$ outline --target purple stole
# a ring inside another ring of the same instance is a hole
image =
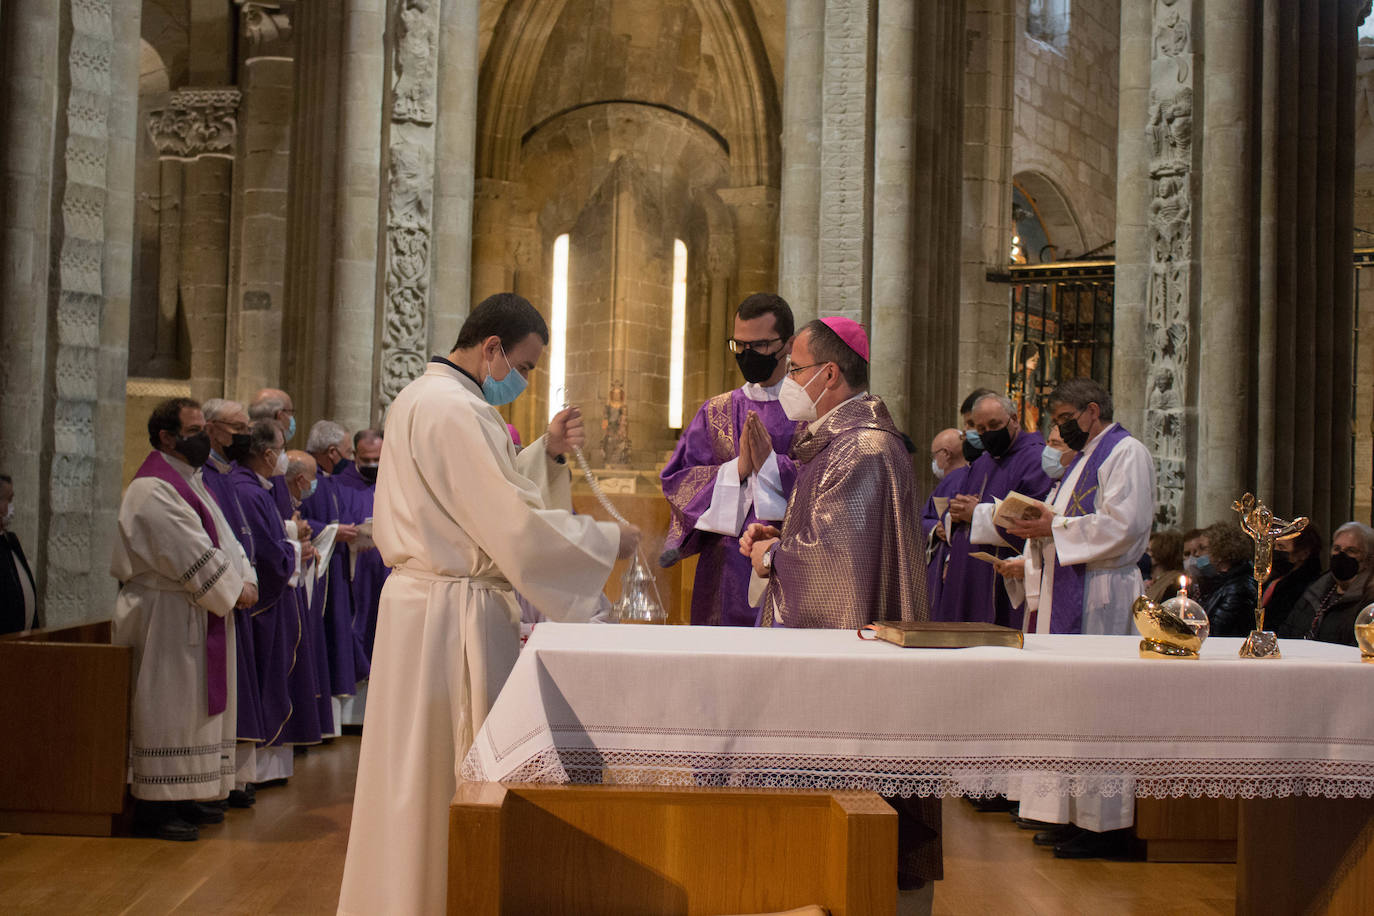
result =
[[[224,619],[213,613],[208,613],[206,643],[208,714],[212,716],[224,712],[227,706],[226,625]],[[135,474],[135,478],[153,478],[169,484],[186,503],[196,512],[213,546],[219,549],[219,541],[213,515],[177,470],[171,467],[160,451],[152,451]]]
[[[1050,632],[1056,634],[1081,634],[1084,609],[1084,587],[1087,564],[1061,565],[1057,559],[1054,580]],[[1078,478],[1065,513],[1066,517],[1083,516],[1094,513],[1099,468],[1120,441],[1129,437],[1130,433],[1118,423],[1101,438]],[[1082,458],[1081,453],[1065,470],[1065,478]]]

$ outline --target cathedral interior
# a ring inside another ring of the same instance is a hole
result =
[[[1365,0],[924,0],[913,4],[848,0],[279,0],[7,0],[0,7],[0,138],[5,152],[0,274],[0,472],[14,476],[17,530],[34,563],[49,626],[107,614],[116,587],[107,570],[120,493],[145,453],[148,410],[167,395],[246,400],[267,385],[292,394],[299,430],[326,418],[352,429],[383,425],[390,402],[432,354],[447,353],[470,306],[495,291],[518,291],[548,319],[553,338],[525,396],[505,411],[527,443],[565,402],[581,405],[589,426],[588,456],[601,485],[652,533],[667,526],[656,474],[703,399],[741,383],[726,347],[735,305],[752,291],[780,292],[799,319],[841,314],[862,322],[872,338],[872,386],[917,445],[916,465],[926,488],[925,446],[978,385],[1013,396],[1028,426],[1042,426],[1044,398],[1059,380],[1086,374],[1110,386],[1120,418],[1156,456],[1160,526],[1210,524],[1246,489],[1323,527],[1371,519],[1374,464],[1374,41]]]

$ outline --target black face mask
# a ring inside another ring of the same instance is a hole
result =
[[[1001,458],[1009,451],[1012,444],[1011,430],[1006,426],[996,430],[990,430],[981,434],[981,438],[987,452],[994,458]]]
[[[240,462],[247,457],[251,441],[251,434],[241,433],[232,433],[231,443],[223,449],[225,458],[232,462]]]
[[[368,483],[375,484],[378,476],[378,465],[369,465],[359,464],[357,467],[360,474]]]
[[[1060,436],[1066,445],[1073,451],[1081,451],[1089,440],[1089,434],[1081,428],[1075,418],[1060,424],[1058,428]]]
[[[776,369],[780,360],[780,354],[770,355],[758,352],[751,348],[735,355],[736,361],[746,381],[757,384],[763,383],[770,378]]]
[[[1293,570],[1294,566],[1291,556],[1288,552],[1275,551],[1272,555],[1272,565],[1271,563],[1272,576],[1279,577],[1285,576]]]
[[[211,449],[211,443],[207,432],[203,431],[192,436],[176,438],[175,450],[193,467],[198,468],[203,466],[209,457]]]
[[[352,466],[353,462],[348,459],[340,459],[334,466],[331,475],[337,475],[342,473]]]
[[[1330,561],[1330,571],[1334,578],[1343,582],[1351,580],[1359,573],[1360,561],[1342,552],[1333,554]]]
[[[965,461],[971,463],[977,460],[983,453],[983,449],[973,445],[965,439],[962,444],[962,453]]]

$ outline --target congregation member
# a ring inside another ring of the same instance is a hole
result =
[[[333,547],[326,562],[321,560],[323,570],[312,597],[312,613],[323,622],[330,695],[342,699],[355,695],[357,683],[367,677],[369,668],[361,639],[353,629],[353,605],[348,557],[349,545],[357,539],[357,525],[353,523],[346,492],[340,486],[336,476],[351,466],[352,446],[347,430],[334,421],[320,420],[311,427],[307,440],[307,450],[317,463],[316,490],[302,501],[301,514],[313,530],[322,531],[334,525]],[[337,728],[339,708],[334,709]]]
[[[360,543],[356,540],[351,545],[350,574],[354,632],[362,647],[365,658],[370,661],[373,653],[381,593],[390,572],[372,542]],[[355,433],[353,439],[354,461],[337,474],[338,490],[345,495],[350,514],[349,521],[356,525],[370,522],[373,518],[376,485],[384,439],[383,430],[368,428]]]
[[[1147,598],[1156,603],[1160,603],[1173,597],[1178,593],[1180,577],[1185,575],[1183,571],[1183,534],[1174,529],[1155,532],[1150,538],[1148,552],[1151,569],[1151,579],[1145,583]]]
[[[800,466],[794,494],[779,528],[753,522],[738,543],[741,554],[748,556],[757,575],[768,580],[760,614],[763,626],[856,629],[875,620],[923,620],[928,619],[913,467],[904,441],[882,400],[868,393],[870,343],[861,325],[844,317],[828,317],[809,322],[797,335],[780,399],[789,419],[809,424],[793,445],[793,455]],[[939,799],[888,798],[898,813],[898,913],[929,911],[934,881],[942,877]]]
[[[1023,586],[1028,628],[1032,633],[1128,635],[1135,633],[1130,607],[1144,589],[1137,558],[1146,552],[1155,506],[1154,464],[1146,447],[1115,421],[1111,397],[1099,383],[1081,377],[1063,382],[1048,396],[1048,407],[1063,450],[1048,443],[1042,451],[1042,472],[1058,479],[1046,500],[1052,513],[1018,521],[1006,530],[1024,541],[1022,583],[1007,582],[1014,599]],[[1022,790],[1018,815],[1026,821],[1055,826],[1035,836],[1037,844],[1051,845],[1057,858],[1085,858],[1116,855],[1130,851],[1135,799],[1125,792],[1113,797],[1093,794],[1076,797]]]
[[[528,300],[509,292],[484,299],[468,316],[448,357],[433,357],[425,372],[398,395],[388,414],[374,509],[374,535],[383,560],[394,570],[383,590],[339,913],[443,913],[448,879],[448,807],[456,788],[458,767],[514,664],[519,648],[519,612],[513,588],[553,620],[587,620],[607,606],[602,590],[615,560],[635,555],[639,529],[571,513],[571,480],[564,453],[586,442],[580,410],[567,408],[552,418],[547,433],[517,454],[498,408],[518,398],[549,340],[548,326]]]
[[[1271,579],[1265,585],[1262,600],[1265,611],[1265,629],[1277,633],[1283,626],[1288,616],[1311,584],[1322,575],[1322,539],[1314,524],[1310,523],[1294,537],[1275,542],[1272,555]]]
[[[949,513],[953,522],[970,526],[970,549],[1008,559],[1021,553],[1023,539],[994,525],[995,502],[1014,491],[1035,499],[1044,499],[1052,484],[1040,465],[1045,442],[1039,433],[1021,429],[1015,404],[1003,395],[989,394],[976,399],[971,415],[984,452],[970,467],[963,492],[951,498]],[[988,622],[1020,628],[1023,608],[1010,599],[1003,580],[993,565],[952,552],[942,599],[948,619]]]
[[[1212,584],[1215,580],[1211,577],[1204,576],[1198,564],[1199,558],[1208,553],[1206,529],[1196,528],[1185,532],[1183,536],[1183,570],[1189,581],[1188,588],[1189,597],[1201,604],[1205,603],[1211,592]]]
[[[284,780],[293,773],[293,751],[286,739],[288,722],[293,718],[292,681],[301,631],[292,583],[298,578],[302,555],[299,541],[289,536],[272,493],[268,475],[278,466],[278,456],[284,453],[283,433],[275,419],[253,421],[247,453],[234,467],[229,476],[236,499],[246,518],[247,529],[242,541],[259,574],[259,598],[249,609],[256,678],[259,721],[241,724],[241,729],[256,725],[258,744],[255,754],[254,784]]]
[[[234,788],[237,729],[234,607],[249,607],[257,601],[257,576],[214,498],[203,485],[201,468],[209,456],[210,442],[200,404],[188,398],[172,398],[154,407],[147,424],[151,450],[123,495],[110,569],[120,586],[112,621],[112,643],[134,648],[130,698],[130,782],[138,829],[165,839],[189,841],[199,838],[198,825],[223,821],[223,810],[213,803],[226,799]]]
[[[11,529],[14,516],[14,502],[15,492],[12,477],[0,473],[0,634],[22,632],[39,627],[38,616],[37,591],[31,570],[18,537]]]
[[[1308,639],[1355,646],[1354,622],[1360,611],[1374,600],[1374,529],[1361,523],[1352,521],[1340,526],[1333,535],[1328,572],[1316,579],[1303,594],[1285,620],[1275,631],[1281,638]]]
[[[1252,571],[1253,543],[1236,521],[1227,520],[1212,525],[1205,530],[1205,552],[1195,557],[1197,568],[1203,580],[1207,599],[1202,603],[1209,620],[1211,636],[1246,636],[1255,629],[1256,587]]]
[[[705,402],[682,435],[660,476],[663,492],[670,505],[671,519],[665,547],[665,561],[670,564],[682,556],[699,555],[692,594],[691,622],[695,625],[753,626],[759,611],[749,600],[750,563],[738,552],[738,539],[749,524],[763,520],[780,522],[798,473],[789,451],[801,425],[789,419],[778,399],[794,337],[794,319],[788,303],[776,294],[756,293],[743,300],[736,311],[730,346],[745,384]]]
[[[930,620],[946,620],[940,600],[950,552],[950,522],[947,511],[947,500],[960,491],[969,466],[962,449],[964,441],[959,429],[949,428],[938,433],[932,441],[930,448],[932,473],[938,481],[923,509],[920,522],[926,541],[926,580]],[[968,529],[965,525],[954,534],[955,538],[961,539],[966,550]],[[937,500],[944,500],[943,511],[937,504]]]

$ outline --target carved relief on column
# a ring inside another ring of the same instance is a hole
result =
[[[399,8],[393,71],[386,238],[385,296],[380,359],[379,404],[384,411],[406,384],[422,373],[428,356],[428,311],[431,264],[434,179],[434,133],[439,25],[439,4],[433,0],[403,0]]]
[[[234,158],[237,132],[237,113],[241,97],[239,90],[231,87],[178,89],[171,93],[166,104],[148,113],[147,128],[161,159],[191,161],[205,157]]]
[[[1184,502],[1188,428],[1186,417],[1194,254],[1192,225],[1195,197],[1193,174],[1193,71],[1191,26],[1192,0],[1155,0],[1150,104],[1147,130],[1150,152],[1151,197],[1148,221],[1150,268],[1146,317],[1146,336],[1149,352],[1145,442],[1156,459],[1158,493],[1156,520],[1162,528],[1180,524]]]
[[[48,533],[45,607],[48,620],[80,620],[88,615],[93,575],[103,572],[100,559],[92,556],[93,509],[96,505],[96,410],[98,398],[101,326],[106,304],[102,272],[104,254],[108,151],[110,138],[108,118],[112,102],[113,13],[110,0],[73,0],[71,42],[67,63],[71,83],[63,111],[69,128],[63,152],[67,179],[62,191],[55,318],[54,401],[52,428],[52,458],[49,499],[52,514]]]
[[[242,5],[241,20],[241,31],[248,44],[247,64],[262,59],[272,59],[293,60],[292,35],[293,28],[288,9],[283,9],[281,4],[236,1]]]

